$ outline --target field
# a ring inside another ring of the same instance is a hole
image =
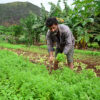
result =
[[[63,65],[59,65],[60,69],[56,70],[52,70],[52,71],[51,75],[47,69],[50,65],[48,61],[48,55],[47,48],[44,44],[44,46],[34,46],[28,47],[24,45],[14,45],[6,43],[0,43],[0,92],[0,100],[99,100],[100,96],[100,77],[99,79],[100,73],[100,52],[87,51],[83,52],[82,50],[76,50],[75,48],[74,61],[75,69],[71,70],[67,67],[67,63],[66,61]]]
[[[51,66],[50,65],[48,61],[49,57],[48,59],[49,56],[48,55],[47,46],[45,45],[36,46],[36,45],[28,47],[24,45],[15,45],[7,43],[1,43],[0,45],[0,49],[3,50],[5,49],[9,51],[12,51],[18,54],[18,55],[22,55],[26,58],[30,58],[28,59],[33,63],[38,64],[36,63],[43,64],[47,67]],[[94,51],[82,50],[75,49],[74,58],[74,67],[75,65],[74,70],[78,72],[79,72],[83,69],[93,69],[93,71],[97,74],[95,75],[100,76],[100,53],[99,51],[95,51],[94,53]],[[60,67],[67,66],[67,61],[66,61],[61,65],[60,66]]]

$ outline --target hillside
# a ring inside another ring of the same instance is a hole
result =
[[[0,25],[6,25],[7,26],[11,24],[18,24],[20,19],[20,18],[24,18],[28,15],[30,14],[28,13],[32,13],[31,12],[37,15],[40,15],[40,8],[37,6],[31,3],[27,2],[14,2],[12,3],[0,4]]]

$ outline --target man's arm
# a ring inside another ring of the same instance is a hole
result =
[[[48,36],[46,36],[48,48],[49,56],[50,61],[53,61],[54,57],[53,56],[53,42],[48,32],[47,35]]]

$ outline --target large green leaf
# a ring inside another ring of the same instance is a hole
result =
[[[100,41],[100,34],[99,34],[95,36],[95,40]]]

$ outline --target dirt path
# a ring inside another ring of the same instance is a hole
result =
[[[47,54],[43,54],[35,53],[30,51],[26,51],[21,49],[11,49],[0,47],[0,50],[5,50],[12,51],[18,54],[19,55],[23,55],[26,59],[28,57],[31,62],[34,63],[38,63],[46,65],[48,67],[49,66],[47,62],[48,60],[48,55]],[[81,60],[75,59],[74,60],[74,61],[79,63],[80,62],[85,63],[83,64],[87,64],[87,68],[85,69],[93,69],[94,71],[95,73],[96,71],[97,76],[99,76],[100,78],[100,70],[95,70],[97,69],[93,66],[100,65],[100,60],[98,59],[97,61],[97,58],[89,58],[91,57],[84,59],[81,58]],[[81,70],[80,66],[78,69],[79,70]],[[65,65],[67,65],[66,63]]]

